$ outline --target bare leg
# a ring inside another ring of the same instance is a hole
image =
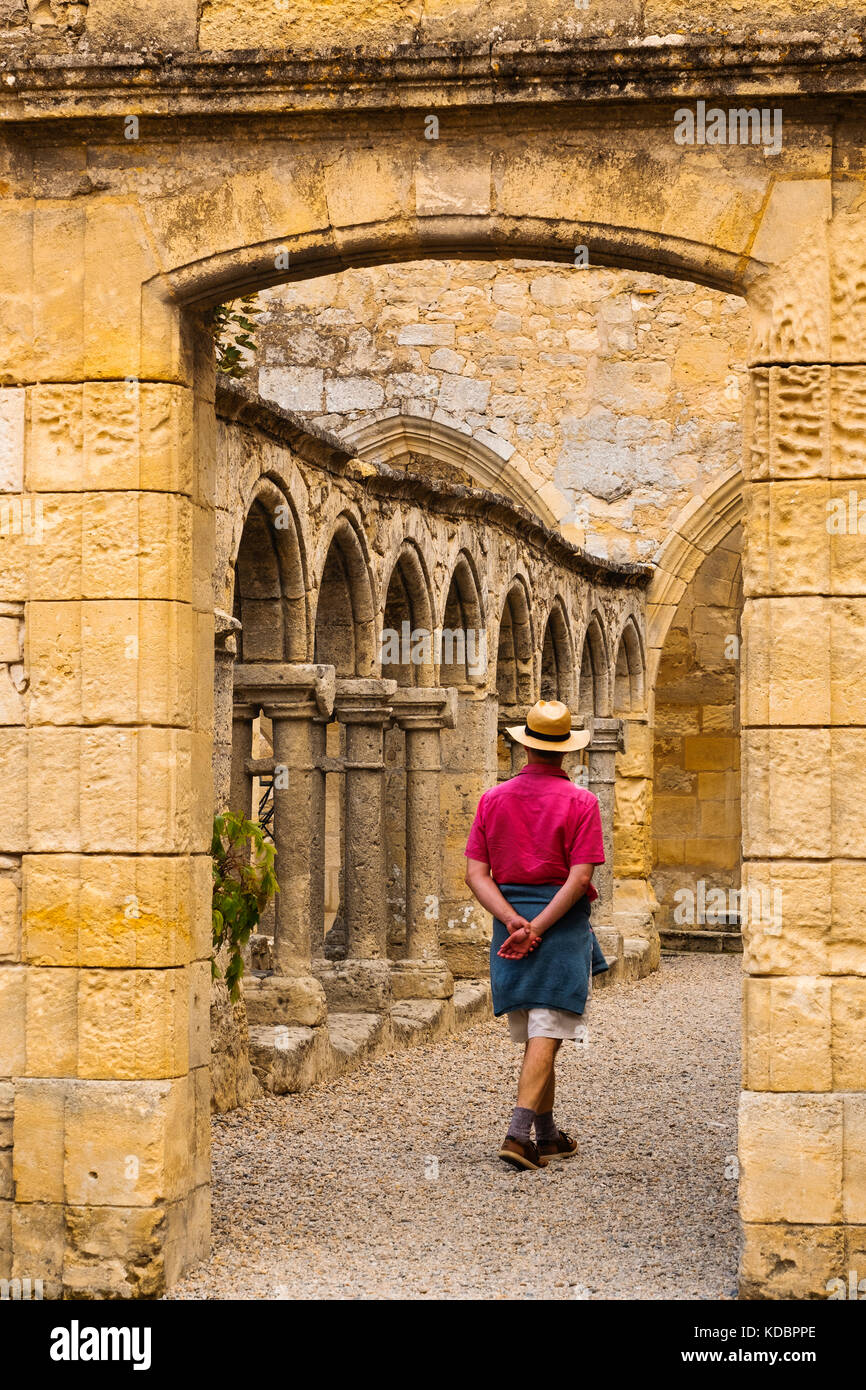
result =
[[[539,1113],[552,1108],[552,1099],[550,1104],[543,1104],[549,1091],[552,1098],[555,1083],[554,1076],[555,1059],[561,1040],[542,1037],[528,1039],[526,1046],[518,1085],[517,1106]]]
[[[555,1100],[555,1057],[561,1044],[561,1040],[556,1040],[556,1049],[554,1053],[554,1061],[551,1066],[550,1077],[546,1088],[539,1102],[537,1109],[537,1114],[545,1114],[553,1111]]]

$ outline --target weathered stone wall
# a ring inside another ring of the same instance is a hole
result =
[[[652,561],[679,510],[739,462],[749,316],[741,298],[648,274],[517,261],[494,264],[432,261],[358,270],[264,292],[256,378],[262,395],[357,443],[373,456],[387,438],[374,425],[411,416],[422,448],[424,421],[458,433],[492,451],[500,459],[502,491],[519,478],[536,510],[548,509],[565,534],[601,556]]]
[[[745,13],[737,0],[690,5],[684,0],[417,0],[297,0],[281,5],[262,5],[253,0],[169,0],[157,9],[139,6],[134,0],[2,0],[0,7],[0,41],[38,43],[50,49],[81,47],[87,49],[167,46],[174,50],[276,49],[317,50],[332,46],[385,46],[446,41],[464,42],[474,49],[486,44],[541,37],[562,40],[636,37],[641,35],[704,34],[710,37],[778,31],[844,33],[865,16],[862,0],[825,0],[819,11],[806,0],[760,0]]]
[[[660,906],[659,929],[683,924],[674,921],[675,895],[680,888],[697,895],[697,883],[703,879],[707,890],[739,888],[741,848],[739,719],[740,618],[742,609],[741,534],[738,526],[703,562],[678,607],[667,637],[655,689],[655,792],[653,801],[654,887]],[[713,922],[691,921],[689,929],[713,928]]]

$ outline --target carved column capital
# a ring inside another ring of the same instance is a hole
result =
[[[329,719],[333,713],[336,680],[334,667],[314,664],[275,663],[241,663],[234,667],[234,696],[237,704],[259,706],[270,719],[308,718]]]
[[[216,659],[232,662],[237,659],[237,636],[241,630],[241,625],[240,621],[221,609],[214,609],[214,646]]]
[[[334,705],[334,715],[341,723],[348,724],[379,726],[383,729],[391,724],[393,712],[391,705],[392,697],[398,688],[396,681],[371,678],[341,678],[336,681]]]
[[[452,688],[399,687],[390,698],[397,726],[405,730],[435,730],[455,727],[457,700],[457,690]]]
[[[610,753],[615,754],[624,748],[622,720],[617,718],[605,718],[593,717],[591,721],[591,738],[588,748],[589,753]]]

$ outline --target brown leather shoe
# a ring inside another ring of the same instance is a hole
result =
[[[555,1159],[569,1158],[577,1152],[578,1146],[577,1141],[560,1129],[557,1140],[543,1141],[537,1145],[538,1152],[543,1161],[549,1161]]]
[[[516,1168],[525,1169],[539,1169],[546,1166],[547,1160],[540,1156],[535,1143],[531,1141],[521,1141],[507,1135],[499,1151],[498,1157]]]

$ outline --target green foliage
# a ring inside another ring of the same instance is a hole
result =
[[[212,974],[215,979],[221,975],[215,956],[226,945],[229,949],[229,958],[224,977],[232,999],[237,999],[244,966],[241,953],[268,902],[279,889],[274,871],[274,846],[265,840],[260,826],[237,813],[227,813],[214,818],[211,850],[213,879],[212,912],[212,929],[214,953],[212,960]]]
[[[257,327],[256,320],[262,311],[258,305],[258,295],[254,293],[216,306],[211,311],[210,319],[213,329],[217,372],[235,379],[243,378],[249,368],[244,359],[244,349],[255,352],[257,346],[254,335]]]

